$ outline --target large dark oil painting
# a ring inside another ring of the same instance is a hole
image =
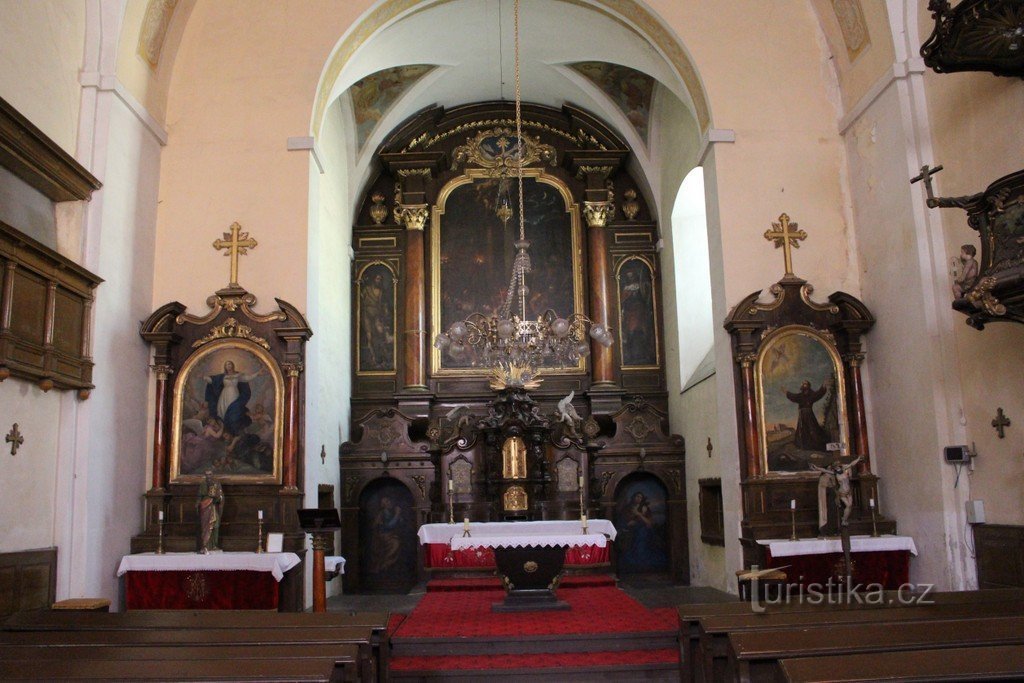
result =
[[[643,258],[633,257],[625,260],[619,267],[616,274],[619,302],[619,325],[620,347],[623,368],[652,368],[658,366],[658,341],[656,318],[655,284],[650,263]]]
[[[266,483],[278,481],[280,476],[283,398],[283,381],[274,360],[260,347],[249,341],[229,339],[208,344],[186,361],[175,384],[172,447],[172,475],[176,481],[198,481],[207,470],[212,470],[219,479],[239,482]]]
[[[495,212],[499,181],[492,179],[477,179],[455,188],[448,197],[434,234],[438,242],[435,251],[435,267],[439,268],[439,304],[435,311],[434,326],[441,330],[477,311],[486,316],[497,315],[508,293],[518,233],[518,221],[515,215],[504,225]],[[549,308],[566,317],[577,310],[577,283],[574,275],[579,265],[574,258],[573,221],[562,194],[557,187],[537,179],[524,177],[524,207],[526,237],[530,242],[531,272],[527,274],[527,318],[535,319]],[[469,360],[455,360],[446,353],[440,355],[440,370],[454,370],[470,368]],[[511,191],[512,207],[518,206],[518,194],[513,181]]]
[[[767,472],[782,473],[808,472],[810,465],[825,466],[846,453],[846,421],[841,366],[837,353],[828,341],[809,328],[793,327],[780,330],[766,341],[759,352],[756,370],[761,430],[762,452]]]
[[[638,474],[625,479],[617,488],[614,522],[618,534],[615,541],[618,560],[618,573],[655,573],[668,571],[669,559],[667,539],[667,491],[657,478],[648,474]]]
[[[418,546],[416,535],[417,528],[412,495],[406,487],[395,479],[386,478],[370,483],[360,496],[359,508],[361,584],[364,590],[384,592],[406,592],[415,584]]]
[[[363,267],[357,279],[358,327],[357,367],[360,374],[392,374],[395,370],[395,326],[396,292],[394,273],[388,265],[376,261]]]

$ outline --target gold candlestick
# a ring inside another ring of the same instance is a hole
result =
[[[164,521],[162,518],[158,520],[158,545],[155,554],[165,554],[164,543]]]
[[[872,525],[872,537],[878,537],[879,535],[877,527],[876,507],[872,505],[871,507]]]
[[[453,495],[453,488],[451,484],[451,480],[449,479],[448,497],[449,517],[449,524],[454,524],[454,518]]]
[[[264,553],[263,542],[263,520],[261,516],[258,520],[258,537],[257,544],[256,553]]]
[[[794,541],[799,540],[796,533],[795,518],[795,508],[791,508],[791,532],[790,541]]]

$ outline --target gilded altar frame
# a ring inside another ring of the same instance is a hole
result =
[[[772,466],[773,450],[769,435],[774,434],[772,441],[777,444],[784,430],[769,432],[769,422],[776,426],[776,422],[771,420],[766,404],[773,400],[767,397],[770,389],[797,387],[815,371],[806,362],[801,366],[799,358],[789,358],[784,361],[771,353],[783,343],[791,339],[804,339],[820,345],[826,353],[834,379],[834,389],[840,446],[838,451],[828,451],[832,458],[814,463],[823,466],[850,454],[850,439],[846,400],[846,381],[843,364],[832,334],[809,326],[792,324],[771,331],[762,338],[754,367],[758,435],[759,433],[761,471],[770,476],[795,476],[806,475],[817,478],[817,473],[806,467],[795,469],[780,469]],[[791,367],[778,367],[784,362],[790,363]],[[815,368],[820,376],[823,368]]]
[[[233,350],[253,354],[272,378],[274,392],[274,406],[271,414],[274,422],[273,433],[273,461],[271,474],[235,474],[213,471],[219,481],[242,484],[280,484],[282,480],[282,463],[285,391],[283,375],[277,362],[270,353],[257,342],[246,339],[229,338],[208,342],[188,357],[175,379],[172,396],[171,442],[170,457],[170,483],[199,483],[203,477],[201,473],[183,474],[181,470],[181,462],[183,434],[184,404],[186,397],[186,387],[201,361],[216,353]]]
[[[450,196],[456,189],[479,180],[494,179],[493,171],[485,168],[466,169],[464,174],[449,181],[440,191],[433,207],[430,228],[431,243],[430,247],[431,283],[432,298],[431,303],[431,338],[443,329],[441,321],[441,262],[440,243],[446,204]],[[557,177],[547,173],[542,168],[524,168],[522,172],[523,178],[531,178],[553,187],[560,193],[570,220],[574,311],[558,313],[567,317],[572,313],[585,313],[582,268],[582,229],[579,208],[567,186]],[[488,368],[443,368],[441,351],[432,346],[430,350],[430,371],[433,376],[466,376],[483,377],[491,374]],[[563,368],[542,368],[542,375],[573,375],[586,373],[586,359],[582,357],[575,366]]]

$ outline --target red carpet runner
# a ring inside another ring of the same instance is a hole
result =
[[[491,613],[491,605],[505,596],[496,578],[431,581],[421,602],[405,620],[393,622],[390,672],[395,680],[440,680],[448,676],[462,680],[476,672],[490,680],[503,675],[560,675],[616,677],[644,676],[649,680],[678,678],[678,618],[674,608],[648,609],[614,586],[614,579],[605,575],[567,578],[558,591],[558,596],[572,607],[566,611],[511,613]]]

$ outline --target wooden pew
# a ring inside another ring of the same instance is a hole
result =
[[[254,659],[244,660],[136,660],[128,661],[106,660],[72,660],[60,661],[36,660],[0,660],[0,679],[7,681],[70,680],[130,681],[263,681],[333,683],[334,663],[331,659],[309,660]]]
[[[369,643],[370,635],[368,627],[337,627],[333,628],[276,628],[231,629],[227,628],[182,630],[160,629],[127,630],[37,631],[0,631],[0,647],[26,646],[70,648],[86,646],[127,649],[149,646],[160,646],[192,649],[213,646],[237,647],[241,646],[262,647],[279,645],[294,646],[318,646],[351,645],[356,647],[359,677],[364,681],[376,680],[378,673],[375,668]]]
[[[887,623],[865,624],[841,624],[828,627],[788,628],[737,633],[729,636],[729,660],[724,680],[753,681],[784,681],[779,660],[811,657],[843,657],[856,654],[952,648],[967,648],[1004,645],[1024,645],[1024,617],[1017,616],[957,621],[933,621],[895,625]]]
[[[899,624],[932,621],[966,621],[985,618],[1011,616],[1024,616],[1024,600],[978,604],[970,603],[938,604],[912,607],[887,607],[872,609],[848,609],[844,610],[753,614],[719,617],[708,617],[699,621],[701,670],[711,673],[710,680],[718,680],[725,675],[729,653],[729,636],[737,633],[775,629],[819,626],[826,629],[839,624]]]
[[[138,646],[132,647],[84,646],[24,645],[0,645],[0,661],[50,661],[107,660],[124,661],[147,660],[181,660],[187,663],[204,660],[243,660],[242,667],[247,669],[249,660],[285,659],[290,660],[330,660],[334,662],[332,681],[350,683],[358,680],[358,665],[359,653],[357,645],[315,645],[225,646]]]
[[[749,602],[736,601],[724,603],[699,603],[683,605],[678,608],[680,623],[680,660],[682,681],[695,683],[706,680],[702,670],[702,661],[700,657],[700,619],[713,616],[749,615],[754,613]],[[926,599],[937,604],[973,603],[978,604],[1009,601],[1024,601],[1024,589],[995,589],[997,590],[934,592],[927,594]],[[765,605],[766,613],[823,612],[843,611],[853,609],[876,609],[888,605],[867,605],[854,602],[835,605],[793,601],[779,604],[770,603]],[[886,602],[901,597],[894,591],[886,591],[883,596]]]
[[[1020,680],[1024,675],[1024,645],[934,649],[850,655],[839,657],[816,657],[780,660],[779,664],[786,681],[793,683],[822,683],[826,682],[847,683],[871,681],[921,681]]]
[[[233,629],[273,628],[277,629],[342,628],[361,628],[367,630],[366,644],[368,648],[359,664],[365,680],[386,679],[388,651],[386,640],[386,628],[389,614],[385,612],[359,613],[292,613],[237,611],[190,611],[169,610],[165,611],[137,611],[108,614],[100,613],[63,613],[40,611],[19,614],[4,622],[2,628],[6,630],[37,631],[133,631],[144,629],[166,630]]]

